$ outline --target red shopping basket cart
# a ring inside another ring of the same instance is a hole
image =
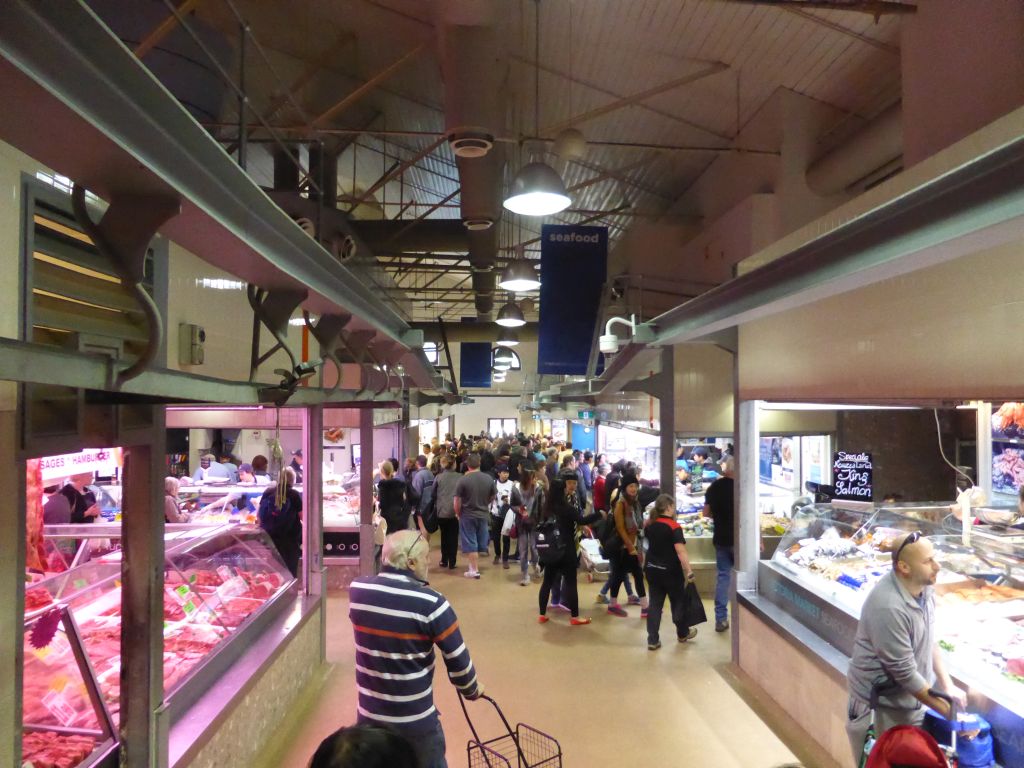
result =
[[[523,723],[518,723],[514,730],[495,700],[487,695],[479,697],[492,705],[505,731],[490,739],[482,740],[470,716],[464,700],[460,693],[459,700],[473,737],[467,744],[468,768],[562,768],[562,754],[560,744],[551,736]]]

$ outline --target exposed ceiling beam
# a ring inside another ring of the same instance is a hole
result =
[[[705,67],[698,71],[629,96],[624,97],[545,128],[541,133],[547,135],[552,136],[567,128],[601,117],[628,106],[639,105],[643,102],[653,97],[723,71],[729,68],[727,64],[720,62],[714,62],[709,66]]]
[[[316,117],[311,123],[311,127],[321,127],[326,120],[335,117],[361,99],[390,77],[427,47],[425,42],[419,44],[394,62],[370,78],[348,95]]]
[[[352,209],[371,198],[375,192],[387,183],[415,165],[431,153],[446,140],[446,136],[442,136],[410,158],[395,163],[390,170],[369,188],[358,201],[352,204]]]
[[[898,46],[891,45],[862,34],[817,15],[792,6],[784,6],[783,9],[793,14],[874,47],[889,54],[899,57],[901,52]]]
[[[414,227],[418,223],[435,211],[442,205],[448,202],[460,193],[461,186],[437,203],[427,208],[428,209],[414,219],[406,226],[401,229],[390,238],[389,242],[397,240],[404,234]]]
[[[178,26],[177,16],[171,14],[138,43],[133,52],[140,60],[144,57]],[[177,8],[177,14],[187,14],[195,10],[204,0],[184,0]]]
[[[329,58],[334,56],[342,46],[355,39],[353,34],[345,30],[340,33],[327,49],[311,61],[295,80],[289,85],[287,89],[272,100],[268,105],[263,116],[268,121],[273,118],[283,106],[294,99],[294,94],[300,91],[308,85],[316,75],[328,66]],[[250,140],[262,127],[257,123],[247,127],[250,135],[246,138]],[[227,151],[232,154],[237,144],[232,144]]]
[[[537,67],[543,71],[618,100],[628,98],[623,94],[618,93],[593,83],[576,78],[565,72],[558,69],[514,53],[511,58],[532,67]],[[702,132],[708,135],[716,137],[726,142],[731,142],[733,137],[669,112],[641,103],[639,107],[645,110]]]

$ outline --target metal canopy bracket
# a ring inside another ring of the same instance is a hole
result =
[[[85,187],[75,183],[72,192],[73,211],[79,225],[97,249],[113,266],[121,279],[121,287],[135,298],[146,316],[148,331],[147,347],[132,365],[118,373],[112,384],[113,389],[119,389],[127,381],[136,377],[151,365],[160,348],[164,334],[163,319],[154,300],[144,289],[145,263],[150,244],[160,228],[169,220],[180,213],[181,207],[179,198],[163,195],[114,195],[99,223],[93,222],[85,202]]]
[[[308,296],[307,290],[282,289],[263,290],[250,283],[247,287],[247,298],[254,313],[249,382],[253,381],[259,366],[278,350],[283,349],[290,358],[292,370],[297,368],[296,357],[287,344],[285,337],[289,320],[296,309]],[[259,354],[261,322],[271,333],[277,342],[266,353]]]
[[[335,366],[338,376],[335,384],[329,391],[333,392],[338,389],[342,382],[342,365],[336,353],[344,328],[351,320],[351,315],[343,314],[326,314],[320,317],[318,322],[312,323],[308,312],[304,312],[305,323],[319,344],[319,352],[322,361],[329,361]]]

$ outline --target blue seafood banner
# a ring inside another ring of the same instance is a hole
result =
[[[608,235],[606,227],[561,225],[543,225],[541,235],[541,266],[540,317],[538,333],[538,374],[586,375],[597,315],[607,274]]]
[[[460,346],[460,377],[459,386],[464,388],[491,387],[492,347],[489,342],[462,342]]]

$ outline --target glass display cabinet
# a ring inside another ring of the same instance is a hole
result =
[[[941,566],[936,585],[936,635],[951,676],[968,693],[969,709],[982,713],[993,724],[996,741],[1006,750],[1024,729],[1024,546],[1016,535],[999,536],[976,530],[969,545],[964,545],[961,526],[948,502],[884,506],[807,505],[797,513],[771,561],[761,561],[758,574],[758,593],[847,656],[851,655],[862,606],[872,587],[891,573],[893,544],[904,534],[920,530],[933,543],[936,560]]]
[[[31,613],[24,626],[23,720],[22,765],[35,767],[50,766],[57,768],[90,768],[116,765],[115,728],[98,687],[90,659],[84,648],[75,623],[67,607],[44,603]]]
[[[163,678],[166,698],[173,703],[194,701],[213,684],[218,669],[223,669],[244,650],[243,634],[254,638],[295,592],[296,582],[281,559],[267,533],[249,526],[185,527],[167,534],[165,558]],[[87,541],[103,541],[89,561],[31,585],[26,591],[26,627],[55,606],[65,608],[74,620],[99,693],[116,726],[119,707],[121,611],[121,549],[111,545],[120,532],[100,530],[100,526],[60,526],[77,530],[53,533],[57,535],[87,536]]]

